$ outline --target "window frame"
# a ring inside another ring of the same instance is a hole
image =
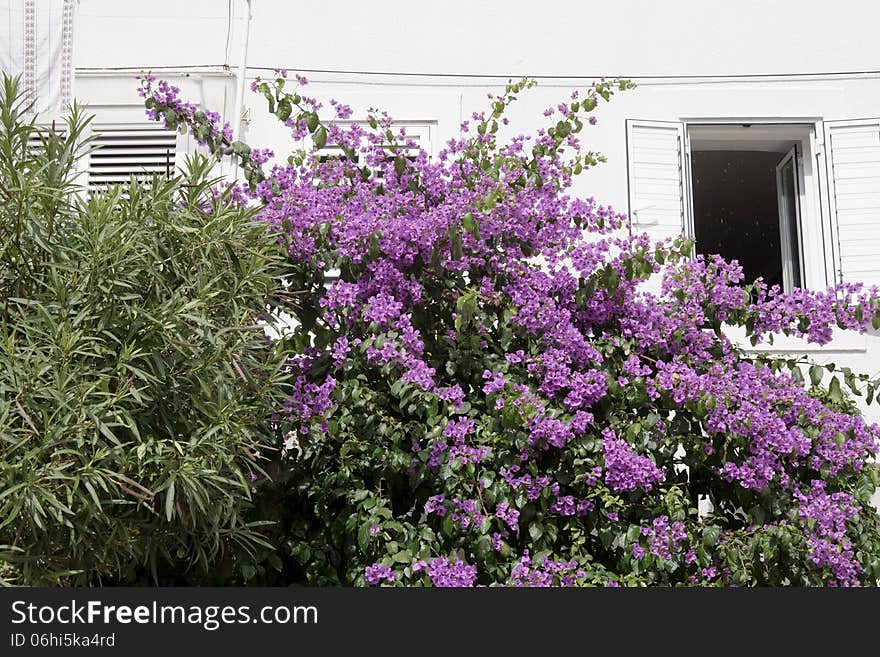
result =
[[[687,209],[685,232],[688,237],[694,236],[693,211],[691,140],[691,128],[713,126],[725,128],[748,124],[753,126],[801,129],[802,135],[789,139],[796,144],[798,154],[797,181],[800,211],[800,255],[802,270],[802,285],[808,289],[823,289],[834,283],[835,259],[833,245],[835,227],[832,214],[822,202],[828,197],[824,155],[823,120],[817,117],[746,117],[682,117],[684,140],[683,150],[686,164],[683,170],[683,192],[687,194],[684,204]]]
[[[691,148],[690,127],[712,125],[740,125],[744,123],[767,126],[804,125],[806,135],[800,139],[801,153],[798,181],[801,204],[801,226],[808,245],[802,253],[804,272],[803,285],[808,289],[824,289],[841,281],[842,274],[838,272],[837,236],[838,228],[833,196],[834,192],[830,170],[833,158],[827,143],[830,123],[840,125],[861,120],[835,120],[815,116],[767,117],[742,116],[704,117],[683,117],[678,120],[634,118],[626,118],[627,191],[632,227],[651,233],[653,221],[641,222],[633,214],[637,193],[632,181],[634,146],[631,142],[634,128],[640,125],[680,126],[681,189],[682,225],[681,232],[687,237],[693,237]],[[742,326],[724,326],[728,337],[746,351],[791,354],[864,353],[867,349],[867,335],[833,328],[834,337],[829,344],[817,345],[792,336],[777,336],[768,344],[751,345]]]

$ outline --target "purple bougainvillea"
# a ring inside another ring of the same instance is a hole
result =
[[[876,512],[867,504],[878,478],[872,461],[880,430],[856,412],[839,383],[873,398],[876,383],[846,370],[745,352],[725,336],[725,325],[741,326],[755,343],[782,332],[825,345],[835,327],[863,332],[879,325],[877,290],[849,284],[821,291],[799,289],[790,294],[744,279],[740,266],[716,256],[693,256],[693,244],[683,239],[654,243],[612,208],[569,194],[573,177],[603,161],[580,143],[601,102],[630,83],[602,81],[547,110],[545,127],[528,136],[510,136],[504,113],[531,82],[511,83],[431,158],[384,114],[374,112],[351,121],[351,109],[335,101],[326,109],[279,73],[274,81],[257,80],[253,87],[295,139],[309,146],[280,161],[235,141],[216,116],[179,100],[176,88],[147,76],[141,81],[149,115],[173,127],[187,124],[211,151],[238,157],[245,180],[234,189],[288,256],[292,271],[290,312],[299,324],[276,346],[290,350],[290,397],[284,416],[300,434],[300,450],[282,465],[291,505],[308,509],[285,542],[308,583],[461,586],[484,585],[855,585],[876,583],[880,568]],[[339,157],[324,157],[316,151],[328,145]],[[832,383],[818,385],[829,369]]]

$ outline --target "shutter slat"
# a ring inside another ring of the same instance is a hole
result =
[[[135,150],[139,152],[151,150],[157,152],[163,152],[166,150],[175,150],[176,146],[176,141],[164,142],[153,142],[133,138],[119,143],[109,143],[98,141],[92,142],[91,146],[103,154],[111,154]]]

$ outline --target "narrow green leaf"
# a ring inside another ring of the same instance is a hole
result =
[[[165,503],[165,512],[166,520],[170,522],[172,520],[174,507],[175,485],[174,481],[172,481],[166,490]]]
[[[474,234],[477,228],[477,224],[474,217],[472,213],[468,212],[462,218],[462,228],[469,233]]]

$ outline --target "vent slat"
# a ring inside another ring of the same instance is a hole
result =
[[[152,154],[143,154],[133,153],[129,155],[114,157],[109,157],[103,156],[92,159],[91,166],[104,166],[115,163],[120,164],[137,165],[141,163],[160,163],[165,164],[167,159],[173,162],[174,158],[174,154],[171,150],[166,158],[166,153]]]
[[[174,149],[176,144],[174,140],[167,141],[151,140],[132,138],[115,142],[109,142],[101,140],[95,140],[92,144],[96,147],[110,151],[115,151],[119,149],[127,149],[135,147],[139,149],[162,149],[169,148]]]
[[[136,174],[144,171],[166,173],[166,164],[160,163],[151,164],[134,166],[130,165],[123,166],[109,165],[90,169],[90,172],[97,174],[118,173],[123,174],[127,172]]]

